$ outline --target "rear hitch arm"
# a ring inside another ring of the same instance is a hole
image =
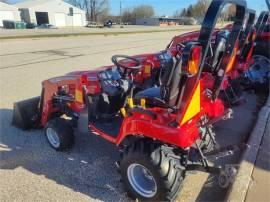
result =
[[[223,116],[222,116],[212,119],[205,125],[206,127],[214,124],[220,121],[221,120],[225,120],[233,118],[232,113],[233,115],[233,110],[229,108],[229,109],[226,110]]]
[[[223,170],[223,168],[222,167],[208,166],[210,165],[206,166],[205,166],[201,164],[197,164],[193,163],[195,164],[187,164],[186,167],[186,171],[199,171],[208,173],[215,174],[219,175]]]

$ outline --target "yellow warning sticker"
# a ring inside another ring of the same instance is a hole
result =
[[[151,72],[151,65],[145,65],[144,70],[144,71],[146,74],[150,74]]]

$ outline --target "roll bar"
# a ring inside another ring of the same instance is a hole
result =
[[[247,12],[247,21],[245,27],[244,31],[243,29],[243,34],[239,42],[239,49],[240,53],[239,58],[240,59],[246,60],[248,55],[249,54],[255,39],[254,36],[256,34],[254,26],[254,23],[256,14],[255,10],[248,9]]]
[[[177,108],[179,111],[176,119],[177,123],[184,123],[182,122],[189,118],[185,119],[186,111],[190,104],[190,100],[192,96],[194,96],[198,89],[200,89],[199,80],[200,80],[202,71],[204,67],[206,58],[210,49],[211,39],[212,38],[217,20],[221,13],[223,8],[228,4],[232,4],[236,5],[236,16],[229,39],[226,45],[226,51],[221,60],[221,64],[220,68],[224,70],[224,74],[227,67],[228,62],[231,58],[235,45],[243,26],[246,13],[246,2],[243,0],[213,0],[210,5],[207,11],[201,27],[199,37],[197,42],[192,42],[188,43],[184,49],[182,56],[182,71],[185,70],[185,66],[187,66],[191,51],[197,46],[201,47],[200,62],[199,66],[198,71],[195,75],[190,75],[185,77],[184,81],[181,81],[180,91],[178,99]],[[218,75],[223,79],[224,75]],[[193,109],[192,113],[196,113]]]
[[[211,37],[213,33],[217,20],[223,8],[228,4],[232,4],[236,6],[236,14],[234,22],[230,36],[226,44],[226,49],[224,54],[220,62],[219,70],[217,73],[214,85],[212,99],[214,100],[218,97],[220,90],[222,81],[223,81],[227,67],[229,62],[232,57],[233,51],[235,48],[236,42],[239,37],[240,32],[243,26],[246,12],[247,8],[246,1],[244,0],[213,0],[210,5],[208,9],[205,17],[203,22],[198,41],[200,42],[203,48],[203,52],[202,61],[200,67],[200,71],[198,75],[198,81],[200,78],[209,49],[211,41]]]
[[[247,25],[245,31],[247,31],[247,34],[253,26],[254,24],[256,15],[256,11],[252,9],[247,9],[248,17]]]
[[[243,31],[243,36],[240,42],[240,46],[241,48],[244,44],[249,34],[253,29],[256,15],[256,11],[251,9],[247,9],[247,22],[244,30]]]
[[[269,12],[270,10],[270,0],[266,0],[266,2]]]
[[[269,12],[268,11],[265,11],[261,12],[261,13],[256,23],[255,27],[257,32],[257,36],[261,34],[261,33],[264,29],[264,27],[266,24],[268,20],[269,16]]]

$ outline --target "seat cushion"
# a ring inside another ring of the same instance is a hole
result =
[[[141,91],[135,95],[135,98],[141,98],[139,97],[148,98],[161,98],[160,87],[154,87]]]

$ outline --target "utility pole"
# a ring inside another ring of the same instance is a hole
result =
[[[121,27],[122,19],[122,0],[120,0],[120,25]]]

